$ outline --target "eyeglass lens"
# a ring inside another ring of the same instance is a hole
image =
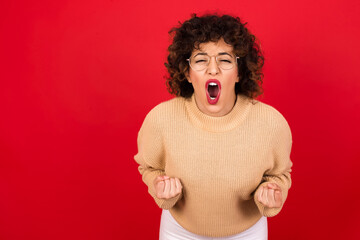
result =
[[[206,55],[197,55],[195,56],[190,58],[190,64],[194,69],[195,70],[203,70],[209,65],[211,58],[210,56]],[[216,56],[216,61],[219,67],[224,70],[228,70],[234,67],[236,59],[229,55],[218,55],[220,56]]]

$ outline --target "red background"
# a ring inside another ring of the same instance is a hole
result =
[[[360,10],[359,1],[316,1],[312,0],[296,1],[281,0],[271,1],[155,1],[131,1],[127,3],[119,1],[5,1],[0,2],[0,207],[0,239],[157,239],[161,211],[148,194],[133,159],[137,151],[136,141],[137,133],[147,112],[158,103],[171,98],[166,91],[164,62],[169,41],[168,29],[189,18],[191,12],[202,13],[213,10],[239,16],[249,23],[248,28],[260,39],[265,57],[264,98],[258,99],[277,108],[289,122],[293,135],[293,185],[283,211],[276,217],[269,219],[269,239],[360,239],[359,227],[359,183],[356,174],[360,165],[359,134],[360,110],[359,46]]]

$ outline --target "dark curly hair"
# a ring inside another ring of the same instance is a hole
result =
[[[242,23],[238,17],[234,17],[227,15],[206,15],[199,17],[194,14],[192,14],[190,19],[183,23],[179,22],[180,26],[172,28],[169,33],[172,38],[172,43],[168,48],[169,54],[165,63],[167,69],[169,74],[166,81],[167,89],[170,94],[187,98],[191,97],[194,91],[192,84],[187,81],[185,72],[189,71],[189,66],[186,60],[190,57],[194,49],[199,49],[200,43],[212,42],[216,42],[223,38],[225,42],[233,47],[234,54],[239,57],[237,62],[238,66],[238,73],[240,81],[235,84],[235,94],[243,94],[251,98],[255,98],[263,93],[262,84],[263,75],[262,70],[264,63],[264,58],[256,38],[245,26],[248,23]]]

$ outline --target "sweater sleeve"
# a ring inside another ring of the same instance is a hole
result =
[[[165,161],[164,156],[165,150],[163,144],[161,133],[160,124],[156,122],[156,117],[152,110],[146,117],[142,125],[138,134],[137,142],[138,148],[138,153],[134,157],[135,161],[139,164],[138,169],[142,177],[143,182],[147,185],[149,194],[152,196],[159,207],[164,209],[168,209],[172,208],[181,197],[182,193],[172,198],[168,199],[161,199],[156,197],[153,183],[156,177],[162,175],[166,175],[165,170]]]
[[[262,181],[255,193],[256,196],[258,190],[260,186],[265,185],[269,183],[274,183],[278,184],[282,191],[282,200],[283,202],[281,207],[274,208],[270,208],[266,207],[255,198],[254,199],[257,206],[260,212],[263,216],[270,217],[277,215],[280,212],[287,197],[289,188],[291,187],[291,169],[293,164],[290,158],[290,156],[292,145],[292,136],[290,128],[286,120],[282,117],[279,125],[277,125],[274,136],[274,145],[271,158],[273,162],[272,167],[265,172],[263,176]]]

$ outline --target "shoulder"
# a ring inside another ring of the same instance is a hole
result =
[[[274,107],[268,104],[258,100],[253,100],[252,103],[252,109],[253,117],[258,118],[262,123],[267,125],[269,127],[275,131],[283,130],[288,131],[290,131],[290,127],[288,122],[283,114],[278,110]]]
[[[150,110],[148,114],[146,116],[144,122],[151,122],[155,124],[159,124],[170,121],[173,118],[179,117],[184,110],[184,104],[186,100],[185,98],[180,97],[176,97],[169,100],[160,103]]]
[[[172,110],[176,110],[184,104],[185,100],[184,98],[180,97],[176,97],[162,102],[155,106],[149,113],[150,114],[162,114]]]

